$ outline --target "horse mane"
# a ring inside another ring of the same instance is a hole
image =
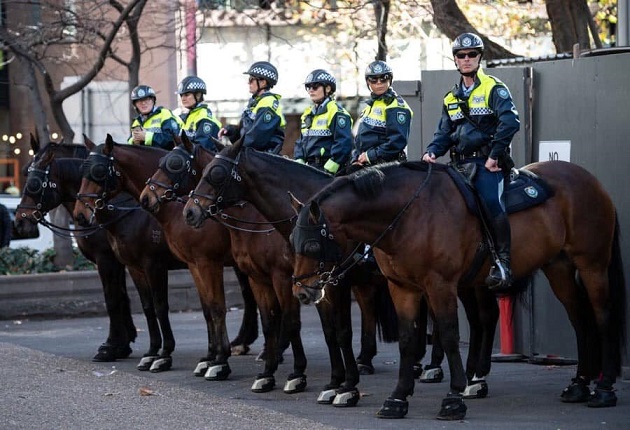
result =
[[[350,175],[348,178],[359,197],[369,200],[374,200],[383,192],[383,183],[385,178],[385,174],[383,171],[383,166],[374,166],[365,168],[364,168]]]
[[[304,171],[309,171],[322,177],[331,177],[331,175],[314,167],[299,163],[294,160],[281,155],[278,155],[266,152],[258,151],[249,147],[243,147],[241,150],[246,152],[247,155],[254,154],[255,156],[259,156],[265,159],[265,162],[273,163],[283,166],[277,170],[283,174],[288,173],[288,176],[292,176],[293,171],[299,172],[296,174],[303,174]]]
[[[76,158],[62,158],[53,160],[53,163],[55,163],[57,168],[60,182],[65,182],[71,180],[76,180],[77,178],[81,178],[82,174],[81,170],[84,160]]]

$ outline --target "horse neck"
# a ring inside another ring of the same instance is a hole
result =
[[[148,148],[149,147],[138,148],[126,145],[121,145],[114,148],[114,157],[123,177],[123,190],[129,193],[138,201],[146,182],[155,172],[158,168],[159,160],[163,154],[159,151]]]
[[[277,157],[262,153],[256,153],[249,163],[246,157],[242,157],[239,166],[243,169],[244,185],[247,190],[247,199],[270,221],[286,219],[294,216],[295,212],[288,194],[290,192],[303,203],[332,181],[333,178],[320,174],[313,169],[283,158]],[[293,225],[287,223],[287,238]],[[254,154],[250,150],[249,154]]]
[[[51,176],[49,179],[56,183],[62,196],[63,203],[69,202],[68,203],[73,206],[76,201],[76,196],[80,188],[82,179],[81,168],[84,161],[83,159],[73,158],[69,158],[65,159],[55,159],[57,176]]]

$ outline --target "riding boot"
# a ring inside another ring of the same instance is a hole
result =
[[[491,291],[497,293],[504,293],[510,289],[512,281],[510,262],[511,232],[507,214],[503,213],[489,220],[490,230],[493,236],[494,245],[498,260],[493,263],[489,275],[486,279],[486,283]]]

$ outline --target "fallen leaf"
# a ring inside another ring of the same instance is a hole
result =
[[[152,389],[145,387],[141,387],[139,390],[139,394],[142,396],[149,396],[154,394],[154,392]]]

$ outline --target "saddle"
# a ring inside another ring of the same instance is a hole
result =
[[[544,180],[534,173],[525,169],[520,169],[512,168],[510,175],[510,179],[504,191],[504,196],[507,214],[515,213],[541,204],[547,200],[553,195],[553,191],[550,187]],[[446,170],[456,185],[465,201],[468,208],[472,213],[478,216],[482,216],[474,194],[476,192],[470,184],[467,174],[474,174],[474,172],[461,171],[450,165]]]

